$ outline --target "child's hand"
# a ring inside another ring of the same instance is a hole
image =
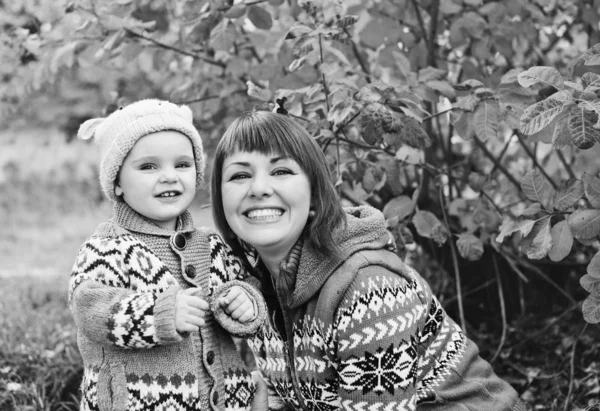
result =
[[[233,319],[243,323],[247,322],[253,319],[255,315],[254,310],[254,304],[250,299],[247,293],[240,286],[232,286],[229,290],[226,295],[220,298],[219,303],[220,307]]]
[[[205,325],[204,317],[206,312],[209,308],[209,304],[203,299],[199,288],[190,288],[184,290],[178,294],[176,298],[175,321],[176,330],[180,333],[197,331],[201,327]]]

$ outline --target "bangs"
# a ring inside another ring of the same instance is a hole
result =
[[[300,132],[307,133],[298,126],[299,130],[290,129],[290,122],[278,121],[283,120],[275,116],[275,122],[272,117],[268,123],[262,119],[261,112],[252,112],[243,116],[233,123],[222,138],[220,144],[221,151],[227,155],[232,154],[238,151],[247,152],[258,152],[265,155],[270,155],[277,154],[297,161],[300,165],[305,164],[307,154],[305,149],[303,149],[300,139],[294,134]]]

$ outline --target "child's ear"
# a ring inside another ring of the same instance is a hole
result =
[[[121,187],[117,184],[115,186],[114,192],[115,190],[115,194],[118,198],[119,197],[123,194],[123,191]]]

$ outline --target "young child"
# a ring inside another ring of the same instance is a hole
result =
[[[233,340],[223,327],[242,337],[253,334],[264,320],[266,310],[259,293],[248,284],[240,264],[217,234],[211,231],[195,229],[188,208],[202,182],[204,167],[202,142],[193,124],[190,107],[152,99],[136,102],[116,111],[105,118],[90,119],[81,125],[78,135],[83,141],[92,139],[101,147],[100,181],[103,191],[114,204],[114,217],[99,226],[81,248],[70,279],[69,302],[78,330],[78,344],[84,363],[81,410],[241,410],[260,409],[264,406],[254,394],[260,381],[247,370],[237,351]]]

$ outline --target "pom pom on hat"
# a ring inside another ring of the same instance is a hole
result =
[[[78,131],[78,138],[88,141],[93,140],[100,148],[101,159],[100,166],[100,181],[102,189],[109,199],[113,201],[120,201],[115,193],[115,183],[121,166],[126,156],[140,138],[152,133],[163,131],[177,131],[187,136],[192,143],[196,166],[196,189],[201,188],[203,181],[204,163],[202,142],[199,134],[193,123],[193,117],[191,109],[184,105],[180,106],[170,102],[156,99],[147,99],[132,103],[113,112],[108,117],[91,119],[82,123]]]

